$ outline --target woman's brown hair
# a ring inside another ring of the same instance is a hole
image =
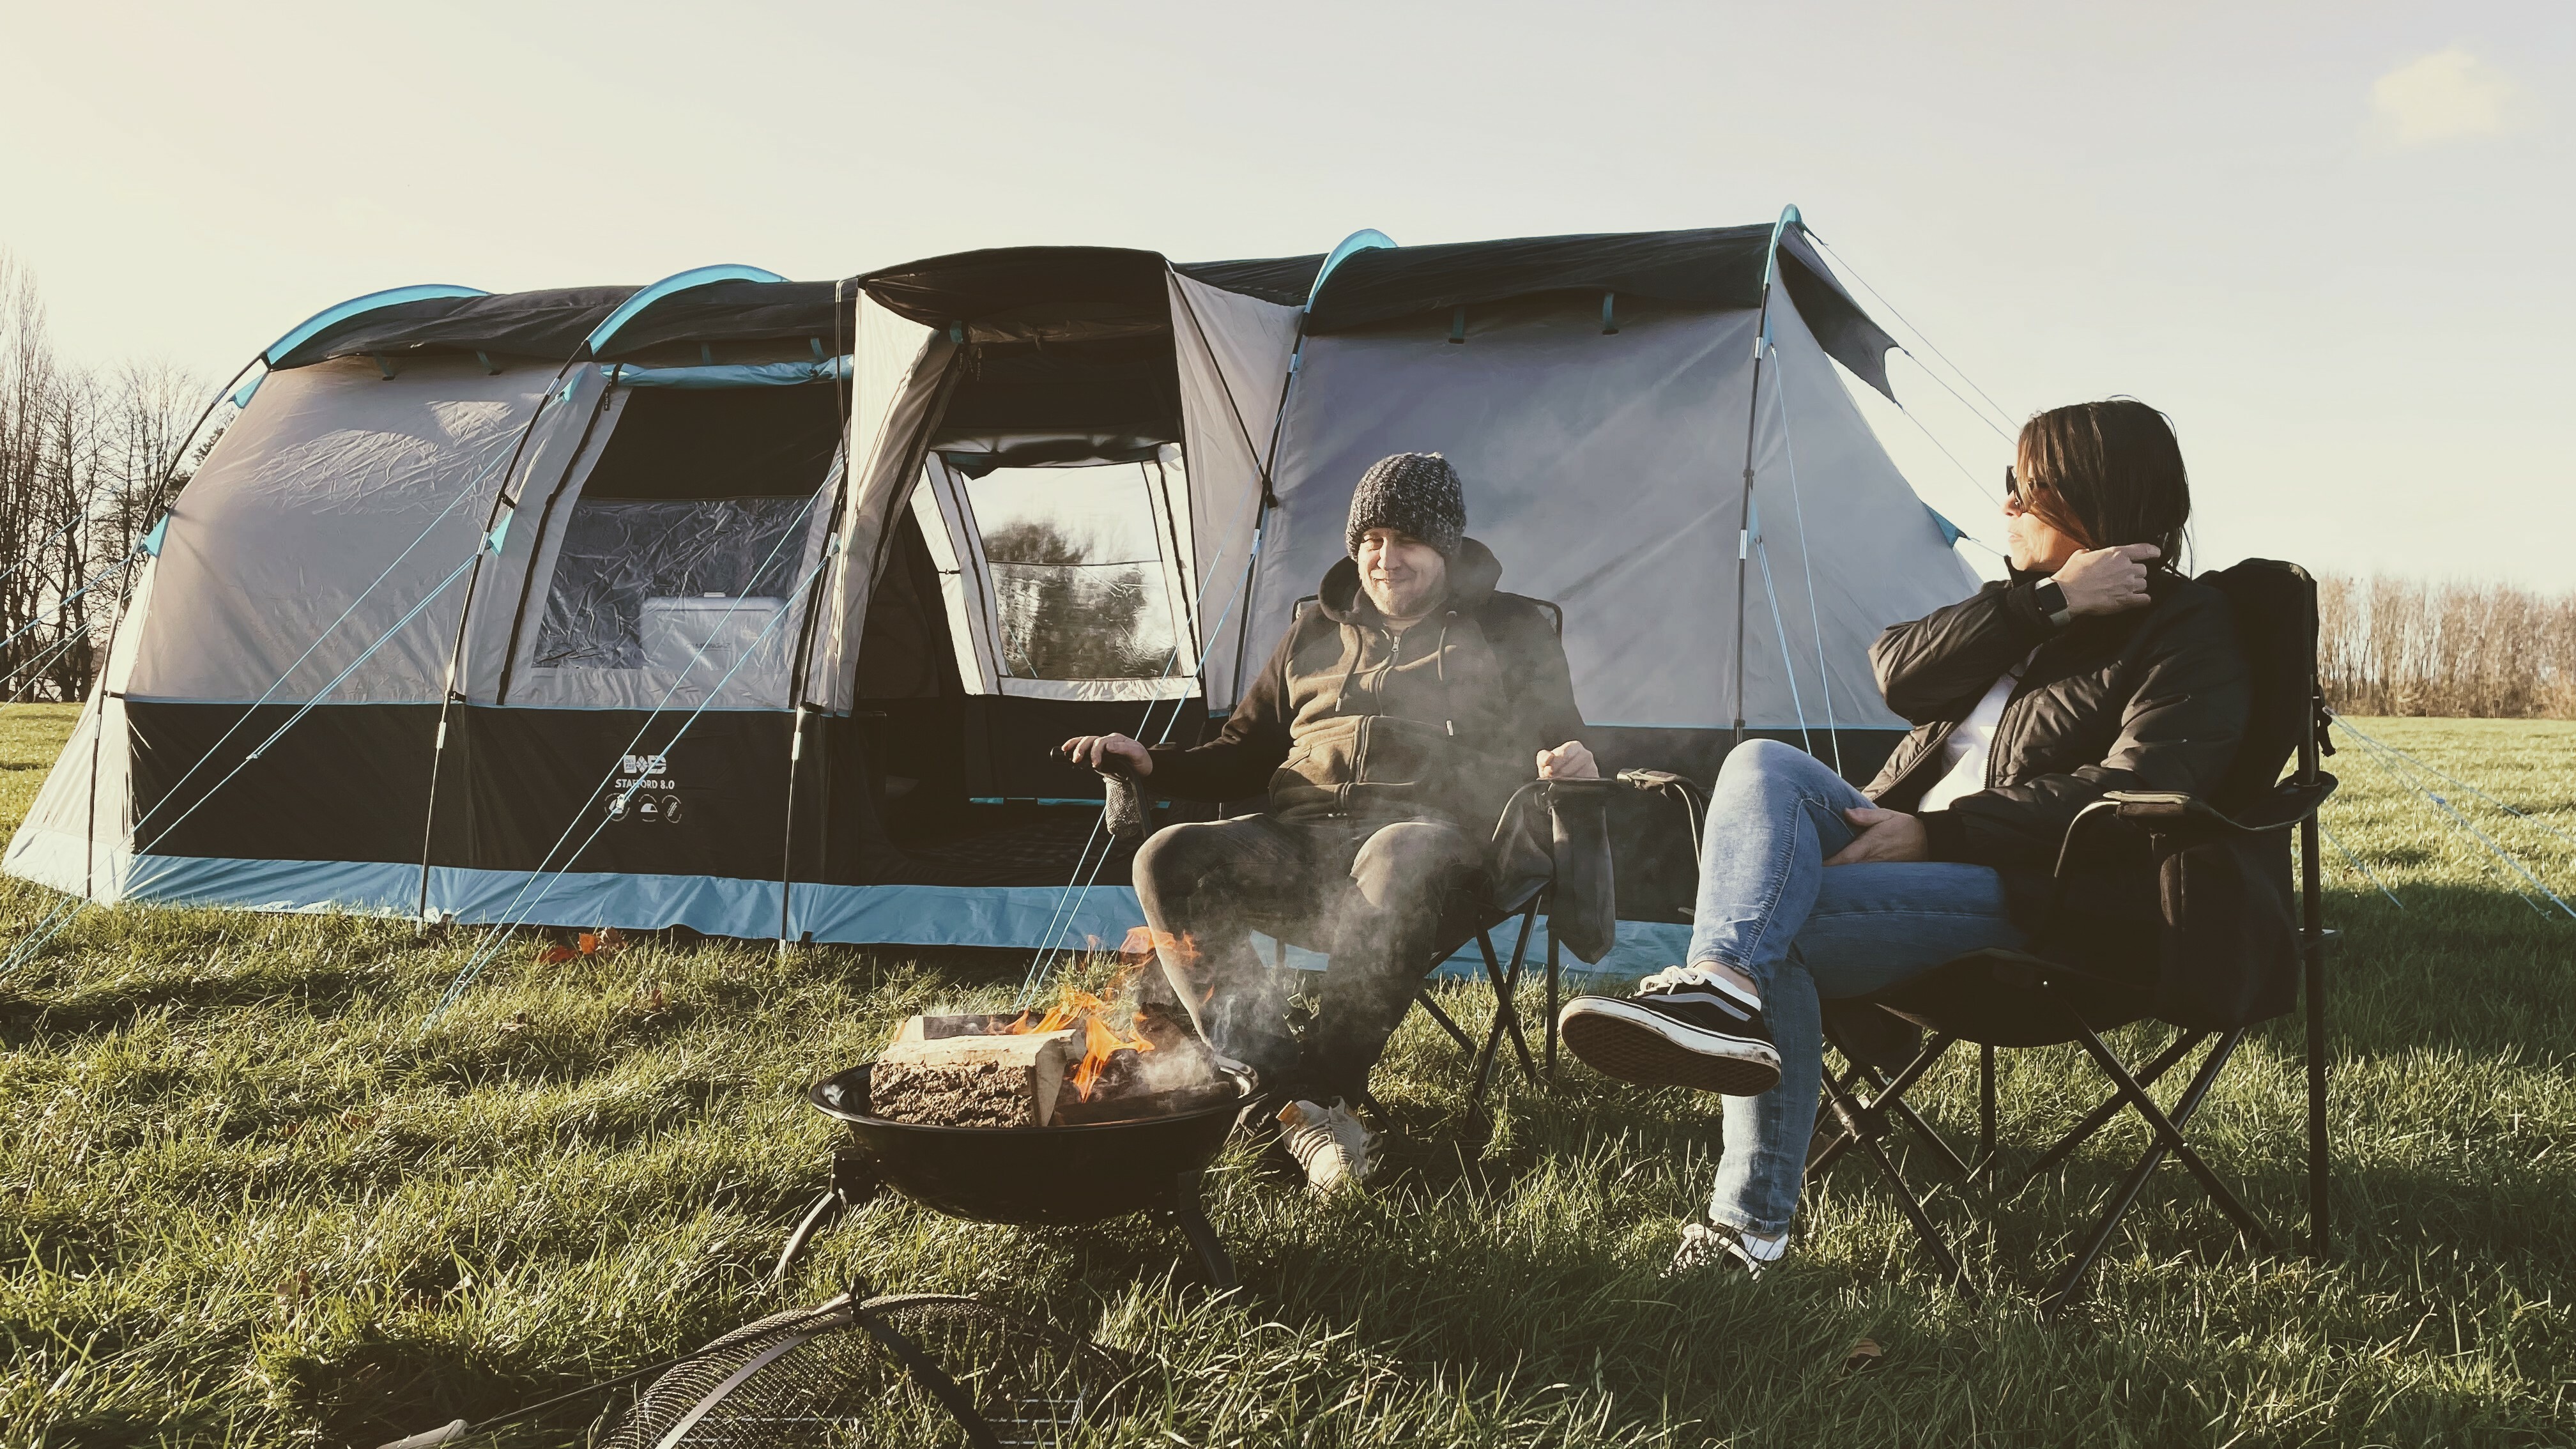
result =
[[[2136,399],[2117,398],[2051,409],[2032,416],[2021,430],[2016,451],[2022,506],[2090,549],[2148,542],[2162,551],[2154,567],[2179,570],[2191,503],[2187,473],[2170,419]]]

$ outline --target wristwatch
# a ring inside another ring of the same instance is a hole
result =
[[[2034,587],[2034,597],[2040,610],[2054,627],[2063,627],[2071,620],[2071,611],[2061,585],[2053,577],[2041,581]]]

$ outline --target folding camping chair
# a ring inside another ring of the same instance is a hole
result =
[[[1964,1179],[1992,1178],[1996,1167],[1996,1050],[2077,1043],[2113,1084],[2112,1094],[2024,1170],[2015,1189],[2058,1164],[2128,1108],[2145,1120],[2154,1140],[2114,1190],[2109,1207],[2042,1300],[2049,1317],[2071,1302],[2158,1164],[2176,1158],[2247,1238],[2276,1251],[2275,1237],[2186,1140],[2185,1130],[2249,1029],[2288,1012],[2304,994],[2306,1032],[2309,1252],[2322,1258],[2328,1250],[2322,930],[2316,812],[2338,783],[2319,768],[2320,753],[2330,753],[2316,668],[2316,592],[2313,578],[2293,564],[2251,560],[2201,578],[2227,595],[2253,676],[2253,707],[2248,733],[2227,779],[2209,801],[2164,792],[2113,792],[2083,810],[2071,824],[2059,859],[2054,917],[2085,854],[2106,845],[2144,850],[2168,873],[2191,851],[2240,851],[2281,913],[2243,912],[2248,931],[2277,919],[2276,939],[2259,942],[2260,966],[2243,981],[2192,981],[2168,939],[2163,972],[2152,986],[2104,977],[2040,955],[1996,950],[1965,955],[1862,1001],[1827,1003],[1826,1036],[1849,1065],[1825,1078],[1825,1102],[1839,1131],[1819,1138],[1810,1160],[1810,1182],[1854,1147],[1876,1163],[1944,1277],[1965,1290],[1965,1271],[1885,1148],[1892,1118],[1903,1123]],[[1904,1094],[1961,1041],[1979,1046],[1979,1160],[1967,1163],[1907,1104]],[[2149,1017],[2177,1027],[2179,1036],[2134,1072],[2103,1042],[2101,1031]],[[2210,1044],[2172,1110],[2161,1108],[2147,1090],[2204,1043]],[[1930,1034],[1893,1076],[1881,1074],[1890,1027]],[[2289,830],[2300,831],[2299,924],[2287,929]],[[2196,898],[2186,892],[2166,936],[2191,927]],[[2295,773],[2279,778],[2295,753]]]

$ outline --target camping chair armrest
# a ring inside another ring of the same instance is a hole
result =
[[[2133,791],[2107,791],[2102,799],[2113,804],[2118,818],[2161,833],[2204,836],[2265,833],[2289,828],[2312,815],[2335,790],[2339,782],[2331,775],[2320,773],[2313,781],[2285,780],[2271,793],[2232,817],[2203,799],[2183,792]]]
[[[2063,838],[2053,875],[2062,882],[2077,859],[2079,843],[2089,840],[2088,822],[2117,821],[2185,845],[2231,836],[2253,835],[2285,830],[2310,817],[2337,787],[2337,779],[2321,772],[2312,781],[2284,780],[2270,795],[2232,817],[2205,800],[2183,791],[2109,791],[2080,810]]]

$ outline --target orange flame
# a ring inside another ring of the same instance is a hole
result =
[[[1185,965],[1195,964],[1199,956],[1193,939],[1185,933],[1172,933],[1141,925],[1129,929],[1116,954],[1133,968],[1154,960],[1160,955],[1167,956]],[[1127,979],[1123,973],[1119,981]]]
[[[1118,1051],[1152,1052],[1156,1048],[1142,1033],[1131,1029],[1144,1021],[1141,1013],[1133,1014],[1126,1033],[1108,1024],[1115,1007],[1101,996],[1067,985],[1041,1018],[1033,1021],[1027,1011],[996,1034],[1042,1034],[1078,1027],[1082,1030],[1085,1051],[1071,1078],[1079,1099],[1088,1103],[1111,1057]],[[1114,993],[1125,978],[1124,974],[1107,988]]]

